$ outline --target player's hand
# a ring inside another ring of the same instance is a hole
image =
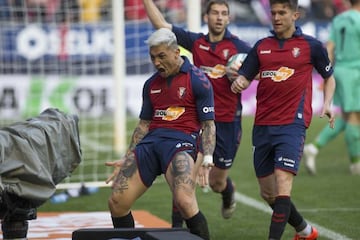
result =
[[[200,166],[200,168],[198,170],[197,180],[197,184],[202,188],[208,187],[209,185],[209,173],[212,167],[210,166],[204,167],[206,166]]]
[[[239,93],[246,89],[250,85],[250,81],[249,81],[244,77],[240,75],[234,80],[231,86],[231,91],[235,93]]]
[[[239,76],[238,71],[238,70],[241,66],[241,64],[237,66],[234,66],[226,67],[226,74],[228,78],[228,79],[231,83],[236,80],[237,77]]]
[[[198,185],[203,188],[207,187],[209,184],[209,173],[211,169],[214,165],[213,160],[213,156],[211,155],[203,155],[205,156],[200,155],[202,156],[198,159],[200,160],[201,158],[201,165],[198,170],[197,181]]]
[[[114,170],[112,174],[107,178],[106,183],[107,184],[115,178],[118,174],[125,161],[125,158],[120,158],[122,159],[111,162],[106,162],[105,165],[107,166],[114,167]]]
[[[335,126],[335,115],[330,105],[329,104],[325,104],[323,108],[322,112],[320,116],[322,118],[326,116],[330,119],[328,120],[330,128],[332,128],[332,130]]]

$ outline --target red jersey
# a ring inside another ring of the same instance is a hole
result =
[[[257,89],[257,106],[255,120],[255,125],[278,125],[289,124],[297,121],[309,126],[312,116],[312,76],[314,67],[324,79],[331,76],[333,72],[327,53],[321,42],[310,36],[304,35],[298,26],[292,38],[282,40],[272,36],[259,40],[254,46],[239,71],[239,73],[248,79],[252,79],[259,73],[260,77]]]
[[[173,26],[172,31],[177,35],[178,43],[193,54],[194,65],[200,68],[207,76],[211,82],[214,90],[215,114],[215,121],[220,122],[231,122],[240,117],[242,109],[241,100],[241,95],[233,93],[231,90],[231,83],[226,75],[225,68],[228,61],[231,56],[238,53],[248,53],[250,47],[244,42],[226,30],[223,40],[215,43],[210,42],[208,36],[201,33],[197,33],[186,31],[181,28]]]
[[[179,73],[174,76],[166,78],[161,77],[159,73],[156,73],[145,82],[143,90],[143,103],[140,115],[140,119],[151,120],[149,130],[161,128],[177,130],[188,134],[193,133],[198,133],[200,129],[200,121],[214,120],[214,105],[213,92],[211,84],[203,72],[191,64],[187,58],[183,57],[185,61],[181,67]]]

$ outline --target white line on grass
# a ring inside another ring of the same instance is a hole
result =
[[[300,209],[302,213],[303,212],[314,212],[312,213],[321,212],[359,212],[360,210],[360,208],[318,208],[314,209]]]
[[[272,214],[272,211],[270,207],[264,203],[249,197],[245,195],[238,192],[237,193],[236,191],[235,196],[236,201],[241,202],[241,203],[249,206],[264,212],[267,213]],[[308,223],[316,227],[320,233],[320,235],[328,238],[332,240],[351,240],[351,238],[349,238],[343,235],[330,230],[315,223],[311,222],[307,220]]]

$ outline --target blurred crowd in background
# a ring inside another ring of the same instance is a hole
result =
[[[83,75],[111,75],[113,71],[113,56],[112,39],[113,15],[112,0],[0,0],[0,74],[28,74]],[[152,28],[145,11],[142,0],[124,0],[124,8],[126,44],[126,74],[142,74],[151,72],[153,68],[144,42]],[[263,28],[266,33],[271,25],[270,21],[268,0],[229,0],[232,23],[239,31],[247,37],[250,44],[257,39]],[[349,8],[348,0],[299,0],[302,21],[313,24],[316,29],[321,25],[325,25],[324,30],[334,16]],[[161,10],[167,21],[179,26],[186,26],[187,13],[187,7],[188,0],[154,0],[157,6]],[[206,4],[208,0],[201,0],[202,14],[204,14]]]
[[[0,0],[0,21],[23,21],[25,17],[28,22],[77,22],[92,23],[100,21],[110,21],[112,12],[112,0]],[[269,24],[269,12],[268,10],[269,4],[268,0],[229,0],[231,15],[233,22],[245,23],[249,22],[254,23]],[[345,10],[350,6],[348,0],[299,0],[299,7],[302,14],[302,19],[320,21],[329,21],[336,15]],[[176,23],[183,23],[186,19],[186,14],[187,0],[154,0],[169,22]],[[125,4],[125,18],[129,21],[147,21],[146,13],[142,5],[142,0],[124,0]],[[202,0],[202,6],[205,7],[207,0]]]

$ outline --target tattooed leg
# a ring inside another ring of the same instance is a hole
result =
[[[169,168],[167,173],[168,179],[173,191],[173,197],[176,204],[182,214],[183,218],[188,218],[194,215],[198,212],[198,208],[196,200],[195,191],[195,186],[194,161],[188,153],[184,152],[178,152],[174,157]]]
[[[112,189],[112,193],[108,201],[109,208],[111,212],[112,216],[124,216],[128,214],[132,205],[147,189],[142,182],[139,176],[136,160],[135,162],[135,156],[132,152],[126,159],[123,166],[121,168],[113,183]]]

